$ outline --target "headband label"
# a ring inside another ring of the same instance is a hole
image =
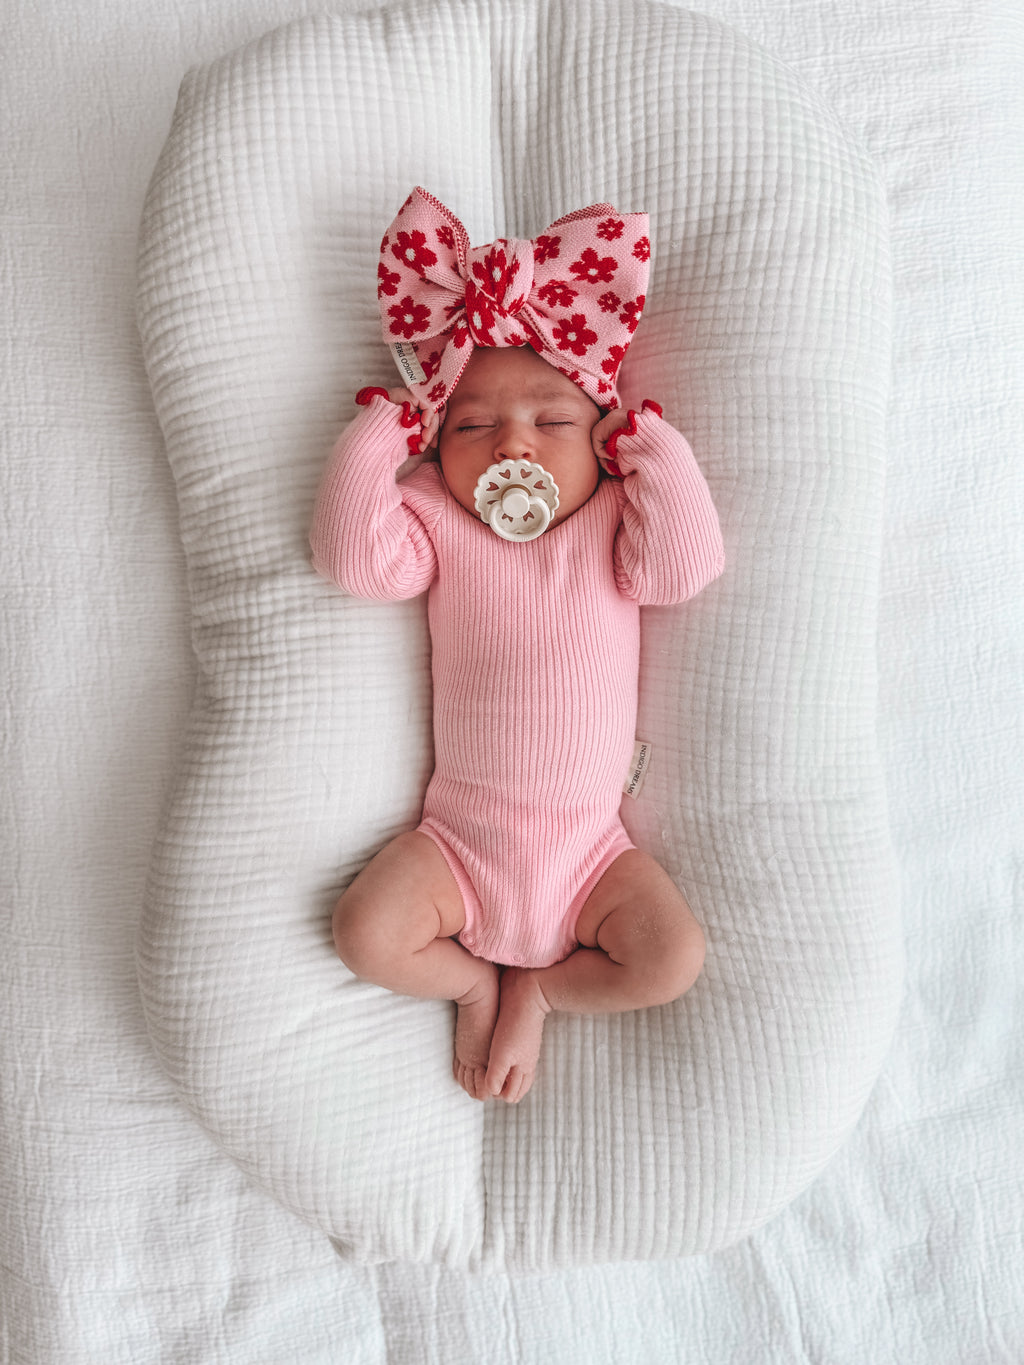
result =
[[[650,742],[637,740],[635,745],[630,768],[623,790],[624,794],[634,798],[638,797],[646,778],[651,750]]]
[[[426,379],[425,373],[417,357],[413,346],[406,342],[396,342],[389,345],[395,363],[400,373],[409,384],[423,384]]]

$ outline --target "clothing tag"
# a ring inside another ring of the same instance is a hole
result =
[[[425,382],[426,376],[411,344],[399,342],[388,345],[400,373],[407,382],[417,384]]]
[[[623,788],[624,794],[636,799],[639,795],[646,778],[651,751],[650,742],[637,740],[635,746],[628,776]]]

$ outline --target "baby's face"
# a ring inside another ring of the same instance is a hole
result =
[[[447,487],[462,506],[475,515],[474,492],[479,477],[491,465],[506,458],[527,458],[540,464],[552,475],[559,490],[559,506],[551,525],[564,520],[587,501],[598,485],[599,467],[590,434],[601,414],[596,404],[573,383],[527,347],[517,348],[476,348],[449,401],[439,440],[440,463]]]

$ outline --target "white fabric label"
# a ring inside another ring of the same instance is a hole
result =
[[[399,372],[407,382],[418,384],[425,382],[426,376],[411,344],[397,341],[389,346]]]
[[[623,789],[624,794],[633,798],[638,797],[646,778],[651,751],[650,742],[637,740],[635,745],[630,767]]]

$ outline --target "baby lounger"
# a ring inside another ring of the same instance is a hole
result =
[[[188,76],[144,207],[138,308],[145,358],[177,485],[193,607],[199,686],[175,790],[162,823],[139,940],[140,981],[154,1045],[186,1106],[250,1177],[356,1261],[409,1260],[478,1269],[526,1269],[709,1252],[750,1233],[803,1189],[838,1149],[866,1100],[893,1027],[900,977],[896,893],[875,739],[874,648],[890,307],[883,194],[865,158],[795,75],[727,28],[666,3],[577,4],[572,0],[426,0],[302,19]],[[427,185],[464,220],[474,243],[535,234],[566,211],[600,200],[650,212],[654,252],[647,308],[621,376],[627,404],[652,396],[691,441],[722,516],[727,574],[688,605],[644,613],[640,736],[652,746],[646,785],[624,810],[630,833],[678,879],[708,935],[708,963],[695,989],[676,1005],[613,1017],[551,1017],[536,1086],[520,1107],[472,1102],[451,1079],[452,1005],[402,998],[354,979],[333,955],[329,919],[337,892],[383,843],[415,824],[431,764],[429,663],[424,602],[377,604],[346,598],[313,574],[306,535],[325,458],[360,386],[398,382],[379,335],[375,285],[379,237],[413,184]]]

